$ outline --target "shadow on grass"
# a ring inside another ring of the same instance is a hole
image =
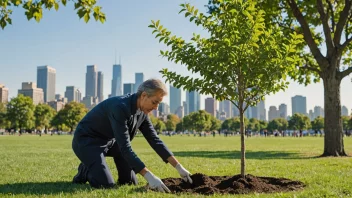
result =
[[[35,195],[39,196],[46,195],[56,195],[64,193],[72,193],[95,190],[93,189],[95,188],[91,188],[89,184],[72,184],[72,182],[66,181],[60,181],[56,182],[32,182],[22,183],[4,184],[0,184],[0,197],[3,195],[15,195],[19,194],[30,195]],[[131,189],[130,193],[139,192],[145,192],[147,188],[143,187],[137,187],[132,189]],[[120,187],[118,186],[113,187],[117,189]]]
[[[246,151],[246,159],[260,159],[258,160],[265,159],[310,159],[317,158],[320,156],[314,157],[309,157],[303,156],[302,157],[300,153],[291,152],[273,151]],[[242,156],[240,151],[176,151],[172,153],[176,156],[187,157],[197,157],[212,158],[233,159],[238,159]]]

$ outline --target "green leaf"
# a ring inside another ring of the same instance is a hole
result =
[[[62,0],[62,3],[65,7],[67,3],[67,0]]]
[[[90,17],[89,13],[86,13],[84,16],[84,21],[87,23],[89,21]]]
[[[59,9],[59,4],[55,2],[54,6],[56,11]]]
[[[86,13],[84,9],[82,8],[78,10],[77,13],[80,19],[81,18],[86,14],[84,13]]]

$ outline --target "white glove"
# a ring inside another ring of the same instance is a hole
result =
[[[175,166],[175,167],[177,171],[178,171],[180,175],[183,180],[192,184],[193,182],[190,176],[191,176],[191,173],[187,170],[179,163]]]
[[[144,176],[145,179],[147,180],[149,188],[158,190],[158,191],[162,192],[166,192],[170,193],[171,192],[161,180],[152,173],[149,171],[148,170]]]

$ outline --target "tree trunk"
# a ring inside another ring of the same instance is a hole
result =
[[[240,110],[240,126],[241,142],[241,174],[242,178],[245,178],[245,165],[246,167],[245,162],[245,138],[244,129],[245,131],[244,122],[244,114],[243,110]]]
[[[341,113],[340,88],[341,80],[335,77],[335,75],[331,75],[323,78],[324,86],[324,108],[325,112],[324,127],[324,135],[325,133],[324,142],[324,152],[322,156],[347,156],[344,150],[343,135]]]

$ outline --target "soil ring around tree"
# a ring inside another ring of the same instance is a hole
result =
[[[305,186],[305,184],[299,181],[295,181],[288,179],[284,178],[262,177],[257,177],[249,174],[243,179],[241,175],[227,176],[209,176],[200,173],[196,173],[191,176],[193,184],[186,183],[180,178],[168,178],[162,179],[165,185],[169,188],[171,192],[176,194],[181,193],[193,193],[206,195],[219,194],[238,194],[261,193],[268,193],[285,192],[302,190]]]

